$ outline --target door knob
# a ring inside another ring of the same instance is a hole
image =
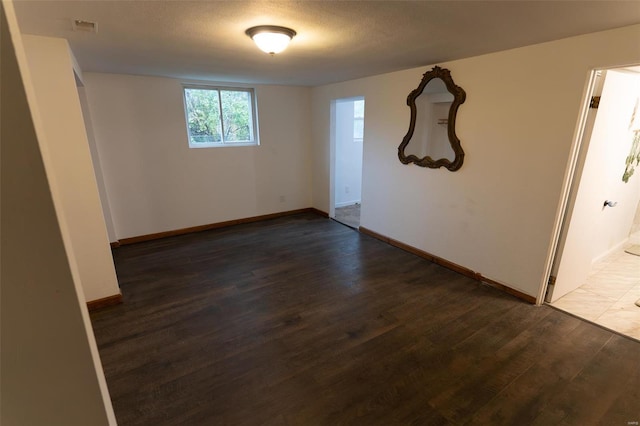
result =
[[[617,202],[609,200],[605,200],[603,207],[615,207],[617,204]]]

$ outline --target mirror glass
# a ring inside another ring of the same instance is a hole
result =
[[[420,85],[408,95],[407,103],[411,109],[411,118],[409,131],[400,145],[398,154],[401,162],[405,164],[413,163],[420,166],[434,168],[445,167],[453,172],[462,166],[464,154],[459,141],[455,133],[455,119],[459,105],[463,103],[466,97],[464,90],[454,84],[449,71],[435,66],[431,71],[425,73]]]
[[[438,78],[430,81],[416,101],[417,116],[413,135],[410,142],[405,149],[405,154],[412,154],[419,158],[428,156],[434,159],[443,158],[453,161],[455,154],[448,139],[447,128],[449,110],[454,100],[453,95],[449,93],[443,80]]]

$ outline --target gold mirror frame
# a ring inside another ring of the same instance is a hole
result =
[[[455,171],[461,168],[465,155],[455,131],[456,116],[459,106],[466,101],[466,95],[465,91],[454,83],[449,70],[436,66],[432,70],[428,71],[424,74],[419,86],[408,95],[406,104],[410,107],[411,115],[409,129],[398,148],[398,156],[400,161],[404,164],[408,164],[413,163],[421,167],[436,168],[444,167],[451,171]],[[446,158],[442,158],[435,160],[428,155],[424,157],[420,158],[413,154],[405,155],[405,149],[411,140],[415,130],[417,114],[416,100],[422,93],[427,84],[432,80],[440,78],[444,83],[448,91],[453,95],[454,99],[450,107],[447,122],[447,133],[450,145],[455,155],[453,162]]]

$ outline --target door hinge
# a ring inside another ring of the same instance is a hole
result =
[[[548,283],[544,299],[545,302],[550,303],[553,292],[555,285],[556,280],[556,276],[550,275],[548,279]]]
[[[589,108],[598,109],[601,97],[599,96],[593,96],[591,99],[590,103]]]

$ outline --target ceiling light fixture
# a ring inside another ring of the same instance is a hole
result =
[[[252,39],[261,50],[271,55],[277,54],[285,50],[291,40],[297,33],[292,29],[284,27],[267,25],[257,26],[247,29],[245,33]]]

